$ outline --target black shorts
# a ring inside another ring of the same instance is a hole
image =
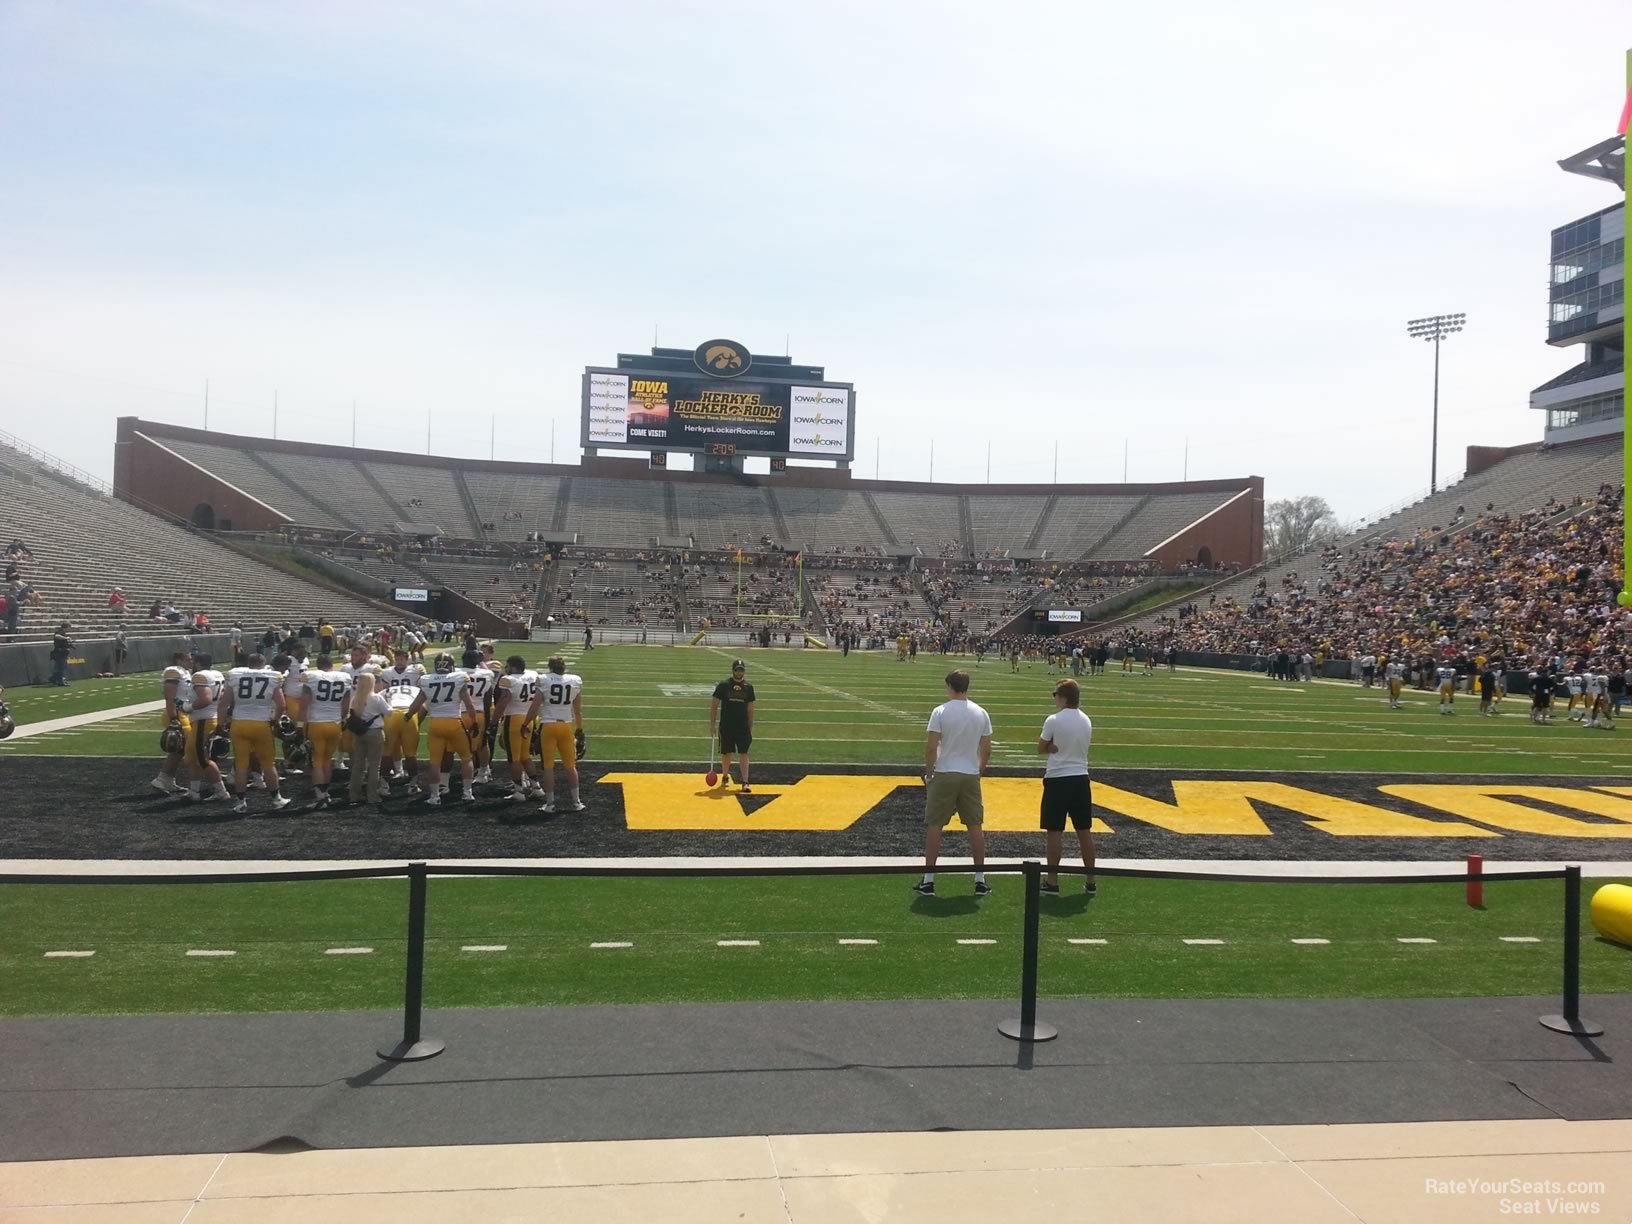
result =
[[[751,730],[744,728],[730,728],[721,726],[719,733],[719,748],[722,753],[745,753],[749,751],[752,738]]]
[[[1045,830],[1063,831],[1067,820],[1071,821],[1073,828],[1080,831],[1089,829],[1092,816],[1091,787],[1088,775],[1044,778],[1040,812],[1040,827]]]

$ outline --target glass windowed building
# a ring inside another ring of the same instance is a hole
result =
[[[1546,412],[1544,441],[1553,444],[1619,433],[1624,425],[1624,349],[1626,216],[1624,200],[1553,230],[1550,247],[1548,342],[1555,347],[1571,349],[1581,357],[1577,364],[1532,391],[1530,407]],[[1566,171],[1604,180],[1624,192],[1625,142],[1618,136],[1559,162]]]

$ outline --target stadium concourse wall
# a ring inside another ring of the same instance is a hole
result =
[[[153,638],[130,637],[127,641],[128,655],[121,669],[124,674],[156,672],[169,665],[174,652],[186,650],[205,650],[218,662],[226,660],[230,654],[230,637],[224,633],[189,635],[177,633]],[[48,683],[51,673],[51,642],[0,644],[0,688]],[[108,637],[76,642],[67,671],[69,681],[87,679],[113,670],[113,640]],[[156,687],[153,695],[156,700],[159,695]]]
[[[297,524],[287,512],[259,500],[165,446],[166,439],[204,443],[263,456],[281,454],[493,474],[607,478],[635,482],[751,488],[847,490],[858,493],[904,493],[944,497],[1071,496],[1133,497],[1212,493],[1230,496],[1218,509],[1160,544],[1150,557],[1169,567],[1196,560],[1204,548],[1214,562],[1246,569],[1264,560],[1264,481],[1258,476],[1203,481],[1114,484],[967,484],[855,479],[850,470],[795,466],[775,475],[736,475],[650,470],[645,459],[593,456],[573,465],[468,459],[234,435],[121,416],[115,446],[114,487],[116,495],[158,507],[191,524],[208,517],[216,528],[244,531],[276,531],[286,526],[342,527],[346,524]],[[788,541],[818,550],[835,541]]]

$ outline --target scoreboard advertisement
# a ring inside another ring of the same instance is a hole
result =
[[[591,368],[584,375],[584,446],[591,448],[619,448],[723,454],[744,453],[843,460],[853,458],[852,391],[848,386],[756,376],[758,369],[721,375],[701,368],[693,374],[661,369]]]

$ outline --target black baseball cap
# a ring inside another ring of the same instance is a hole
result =
[[[733,673],[746,670],[745,663],[741,658],[732,661],[731,669]]]

